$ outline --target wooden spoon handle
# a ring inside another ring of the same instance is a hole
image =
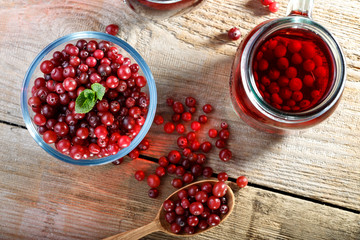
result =
[[[117,234],[107,238],[103,239],[104,240],[137,240],[141,238],[142,237],[154,232],[162,230],[161,229],[158,222],[157,224],[158,219],[157,221],[155,218],[155,220],[146,225],[143,226],[136,229],[135,229]]]

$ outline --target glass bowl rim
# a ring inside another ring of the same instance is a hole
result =
[[[87,166],[100,165],[112,162],[120,158],[125,156],[138,146],[148,132],[152,124],[155,115],[157,103],[157,93],[155,81],[149,67],[139,53],[125,41],[117,37],[105,33],[92,31],[84,31],[82,32],[75,32],[59,38],[47,45],[35,58],[30,65],[26,73],[22,84],[21,93],[21,105],[22,115],[26,126],[30,134],[39,146],[43,148],[48,153],[54,157],[62,161],[76,165]],[[101,158],[92,159],[76,160],[73,159],[69,156],[61,153],[46,143],[44,141],[36,129],[30,117],[27,101],[29,84],[34,72],[46,55],[62,44],[79,39],[90,39],[105,40],[117,45],[127,52],[136,62],[140,67],[143,72],[146,79],[149,90],[150,98],[146,120],[139,133],[131,142],[130,146],[121,150],[116,154]]]

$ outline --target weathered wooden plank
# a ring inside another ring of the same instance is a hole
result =
[[[2,163],[0,167],[0,239],[98,239],[141,226],[151,221],[163,201],[174,189],[169,183],[171,177],[167,176],[160,187],[161,194],[158,199],[150,199],[147,195],[148,187],[146,183],[136,181],[133,175],[136,170],[143,169],[149,175],[156,167],[155,163],[139,159],[130,161],[126,160],[120,167],[109,164],[104,166],[90,167],[75,166],[63,163],[51,157],[37,146],[25,129],[0,124],[1,135],[0,144],[8,148],[0,148],[0,158]],[[220,226],[193,239],[334,239],[357,239],[360,235],[360,219],[358,214],[251,187],[240,190],[232,184],[236,197],[236,203],[234,211],[227,221]],[[155,233],[144,239],[166,239],[166,235],[159,233]]]
[[[3,76],[0,80],[2,87],[0,102],[0,120],[23,125],[19,105],[19,97],[21,81],[30,62],[45,45],[59,37],[75,31],[92,30],[103,31],[107,24],[116,22],[121,23],[120,37],[126,40],[140,51],[149,64],[156,78],[159,98],[159,112],[163,114],[167,111],[164,101],[169,95],[179,99],[189,95],[196,96],[202,105],[206,100],[214,105],[216,110],[212,117],[217,120],[222,119],[228,120],[232,127],[232,136],[229,142],[231,149],[235,152],[233,161],[225,165],[218,161],[217,152],[213,151],[208,157],[212,160],[208,163],[217,171],[226,170],[233,178],[244,173],[255,183],[287,191],[358,210],[360,197],[359,160],[360,129],[358,120],[360,113],[360,88],[359,84],[360,74],[359,40],[360,35],[358,11],[360,6],[352,1],[336,1],[328,6],[325,0],[315,2],[314,19],[328,27],[340,41],[347,57],[349,68],[349,77],[341,104],[333,116],[326,122],[312,129],[292,136],[280,137],[263,134],[255,131],[244,124],[233,112],[228,93],[228,82],[232,60],[238,42],[229,42],[220,35],[232,26],[239,26],[244,34],[263,20],[284,15],[285,11],[286,1],[280,1],[281,8],[278,14],[270,14],[256,1],[247,2],[210,0],[201,8],[186,16],[156,23],[145,21],[133,13],[118,1],[78,1],[61,2],[53,1],[25,1],[15,2],[1,1],[0,48],[1,71]],[[152,145],[150,156],[158,157],[176,145],[163,147],[168,141],[168,136],[161,133],[160,127],[153,127],[149,135]],[[341,6],[342,12],[333,11]]]

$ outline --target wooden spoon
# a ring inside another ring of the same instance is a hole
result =
[[[163,210],[163,206],[162,204],[154,220],[148,224],[139,228],[117,234],[113,236],[103,239],[106,240],[136,240],[149,234],[154,232],[161,231],[174,236],[193,236],[202,233],[214,227],[210,225],[207,229],[203,230],[197,229],[197,232],[193,234],[189,234],[183,233],[175,234],[171,232],[170,227],[171,225],[165,220],[165,216],[166,212]],[[228,189],[225,196],[227,198],[227,202],[229,210],[227,214],[223,216],[220,223],[221,223],[230,215],[233,210],[234,206],[234,195],[232,190],[228,185],[227,187]],[[186,189],[193,185],[200,185],[204,183],[211,183],[213,186],[219,180],[204,180],[202,181],[195,182],[179,189],[170,195],[167,199],[171,199],[174,200],[178,199],[177,193],[182,189]]]

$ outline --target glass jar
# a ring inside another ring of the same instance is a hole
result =
[[[321,122],[331,115],[338,104],[344,88],[346,75],[345,59],[339,44],[327,29],[312,20],[311,15],[314,0],[290,0],[286,17],[265,21],[254,28],[241,43],[236,53],[230,80],[230,92],[233,106],[235,111],[248,125],[265,132],[282,134],[290,130],[296,130],[310,127]],[[314,67],[316,62],[315,57],[310,57],[306,55],[305,43],[308,47],[314,44],[314,56],[319,56],[321,66],[326,70],[326,77],[319,73]],[[313,98],[312,91],[305,80],[305,75],[314,81],[312,87],[321,94]],[[293,61],[292,57],[297,50],[302,58],[300,63]],[[300,42],[301,50],[290,48],[291,41]],[[284,46],[277,49],[272,49],[271,41]],[[299,101],[299,91],[301,91],[301,98],[308,94],[309,100]],[[297,70],[294,76],[289,69],[293,64]],[[278,79],[283,75],[291,79],[284,82]],[[259,74],[270,74],[268,79],[260,78]],[[284,60],[285,64],[282,65],[278,57],[289,58]],[[286,106],[289,102],[297,104],[293,106]],[[273,82],[275,88],[268,87]],[[287,90],[282,91],[281,85]],[[266,60],[260,63],[262,57]],[[310,64],[305,66],[305,61]],[[293,96],[296,89],[297,95]],[[282,94],[286,91],[290,94]],[[324,82],[326,78],[326,87]],[[288,97],[291,101],[286,100]],[[275,66],[273,71],[272,66]]]
[[[204,2],[206,0],[124,0],[125,3],[135,12],[142,16],[152,19],[163,19],[184,14],[189,12]]]

